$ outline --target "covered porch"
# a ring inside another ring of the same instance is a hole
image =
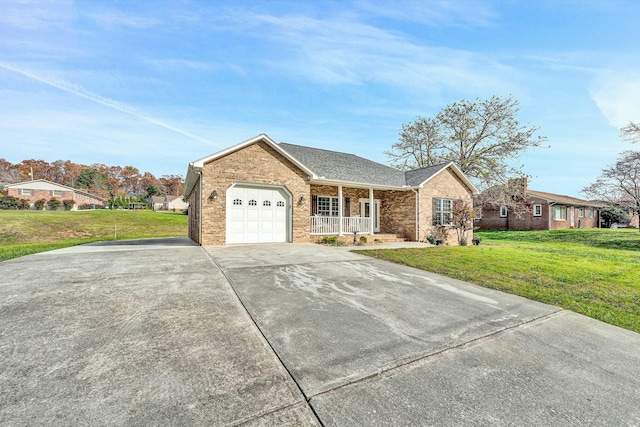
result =
[[[415,197],[413,191],[396,189],[392,190],[338,185],[333,186],[325,185],[311,185],[311,201],[309,222],[311,236],[330,235],[336,235],[341,236],[355,233],[361,235],[373,235],[378,233],[397,234],[413,240],[412,232],[415,233]]]

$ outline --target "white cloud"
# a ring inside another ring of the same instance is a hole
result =
[[[407,88],[435,91],[444,87],[469,91],[504,91],[510,68],[482,55],[450,48],[429,46],[402,34],[384,30],[352,19],[337,18],[324,20],[303,16],[252,15],[244,18],[253,25],[263,26],[262,30],[254,32],[264,39],[269,40],[285,52],[279,57],[276,50],[269,64],[280,72],[292,74],[299,78],[305,78],[317,83],[361,85],[368,82],[390,84]]]
[[[24,30],[47,29],[53,27],[60,27],[65,26],[72,22],[76,17],[76,13],[72,1],[67,1],[45,2],[37,0],[29,1],[2,1],[2,12],[0,15],[0,22],[10,26]]]
[[[628,124],[629,120],[635,122],[640,120],[640,73],[636,71],[622,71],[606,70],[598,73],[590,89],[590,94],[603,115],[611,125],[620,128]]]

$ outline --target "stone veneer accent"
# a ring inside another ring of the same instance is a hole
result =
[[[309,242],[309,226],[310,194],[307,176],[296,166],[266,143],[260,141],[205,164],[202,174],[202,239],[199,243],[206,246],[213,245],[224,245],[226,232],[226,191],[235,183],[280,185],[287,189],[292,195],[292,233],[290,237],[293,242]],[[207,195],[211,194],[214,189],[218,195],[216,200],[210,200]],[[194,194],[197,184],[190,195],[190,201],[199,199]],[[298,202],[303,195],[305,200],[300,206]]]

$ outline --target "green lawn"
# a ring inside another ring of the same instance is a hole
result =
[[[129,211],[117,210],[53,211],[11,211],[0,211],[0,261],[26,255],[95,241],[161,237],[186,236],[188,219],[182,212]]]
[[[572,229],[570,230],[522,232],[506,231],[481,231],[473,234],[483,239],[481,246],[453,247],[436,247],[421,249],[404,249],[363,251],[359,253],[425,270],[565,308],[640,333],[640,234],[638,230],[624,229]]]

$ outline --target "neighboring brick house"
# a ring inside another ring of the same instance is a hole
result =
[[[5,185],[6,191],[6,195],[26,200],[33,206],[34,202],[41,199],[48,200],[55,198],[61,201],[72,199],[75,203],[72,210],[77,210],[78,206],[85,205],[99,206],[102,207],[105,203],[105,199],[99,196],[80,190],[43,179],[27,181],[18,183],[8,184]]]
[[[483,206],[480,218],[474,221],[475,229],[524,230],[552,230],[572,228],[598,228],[600,224],[600,212],[601,204],[567,196],[531,190],[527,189],[525,179],[523,188],[524,196],[521,200],[522,208],[518,209],[521,214],[510,213],[508,208],[504,206]]]
[[[220,245],[238,243],[283,242],[307,242],[316,240],[323,235],[353,236],[354,232],[365,235],[386,234],[399,235],[408,240],[424,240],[432,231],[434,224],[449,225],[453,200],[463,200],[472,206],[472,199],[477,190],[457,166],[451,163],[405,172],[350,154],[275,142],[262,133],[256,137],[219,152],[190,163],[187,172],[184,194],[189,197],[189,237],[201,245]],[[455,233],[450,233],[448,243],[457,244]]]

